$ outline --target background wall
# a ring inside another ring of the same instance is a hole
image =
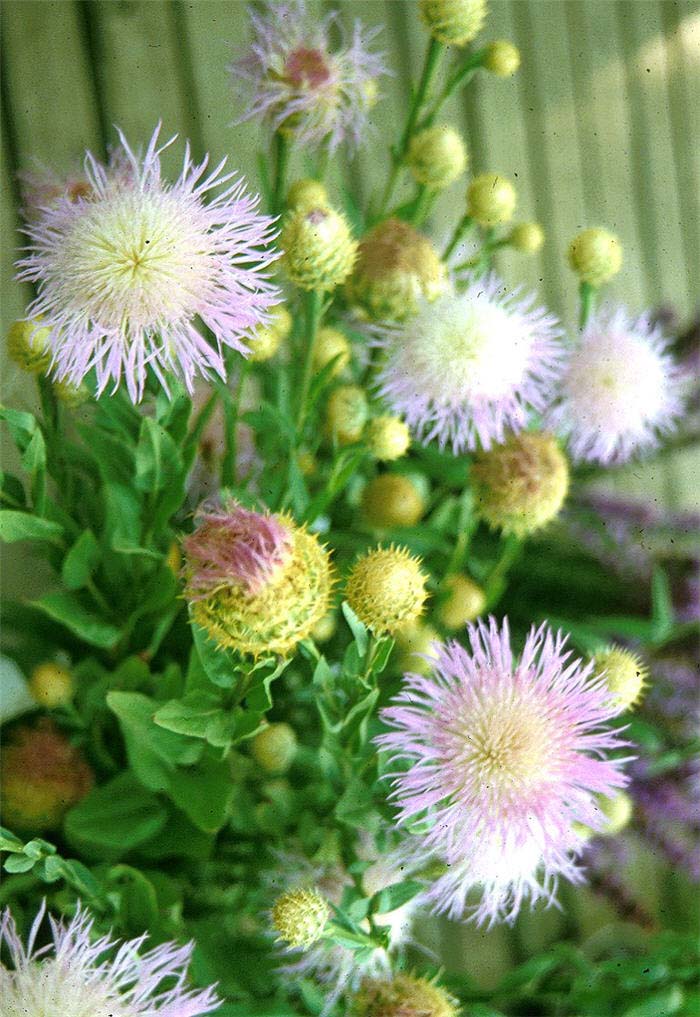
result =
[[[522,50],[523,66],[512,80],[480,74],[446,113],[468,136],[473,171],[494,170],[517,179],[521,217],[540,220],[549,238],[539,257],[528,259],[505,252],[499,266],[510,280],[539,286],[551,307],[572,322],[577,290],[564,258],[568,238],[583,226],[605,224],[621,235],[626,259],[612,293],[635,308],[669,303],[686,320],[700,301],[700,6],[699,0],[491,0],[489,18],[481,39],[512,38]],[[2,12],[2,203],[1,322],[3,331],[25,308],[29,291],[12,282],[18,197],[16,173],[38,162],[61,172],[78,166],[85,147],[102,154],[118,123],[136,146],[146,140],[160,117],[167,135],[177,132],[190,138],[197,155],[209,150],[214,161],[228,154],[232,166],[254,177],[254,149],[260,135],[258,125],[232,126],[236,116],[226,66],[247,37],[246,3],[229,0],[87,0],[5,0]],[[347,182],[363,197],[386,169],[386,138],[404,111],[410,77],[418,72],[427,40],[412,0],[342,0],[339,6],[346,23],[355,16],[384,27],[380,41],[395,72],[377,109],[373,142],[345,170]],[[619,481],[626,489],[654,495],[669,506],[689,503],[698,474],[698,457],[686,452],[651,472],[627,471]],[[438,235],[449,228],[447,216],[462,199],[463,184],[457,184],[437,207],[432,226]],[[6,398],[24,398],[24,380],[6,364],[3,377]]]

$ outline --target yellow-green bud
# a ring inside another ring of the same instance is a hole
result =
[[[350,345],[345,335],[337,329],[330,327],[324,327],[318,330],[314,347],[313,366],[317,373],[332,361],[336,361],[331,372],[331,377],[335,377],[342,373],[349,363],[351,354]]]
[[[596,654],[594,659],[595,665],[595,676],[603,678],[606,686],[612,694],[617,708],[621,711],[628,710],[639,701],[643,693],[648,673],[648,669],[639,657],[624,648],[613,645]]]
[[[418,621],[404,626],[395,632],[396,646],[396,665],[399,671],[423,674],[430,673],[432,660],[436,657],[435,644],[440,642],[439,634],[433,627],[428,624]]]
[[[331,912],[328,903],[316,888],[301,888],[284,893],[275,903],[272,912],[273,925],[281,940],[291,947],[308,948],[320,939]]]
[[[618,238],[604,229],[593,228],[582,231],[574,238],[569,247],[569,263],[581,280],[595,287],[599,287],[619,272],[622,262],[622,249]]]
[[[632,799],[625,792],[619,791],[612,797],[596,796],[596,806],[603,815],[605,822],[598,831],[586,825],[579,823],[574,824],[577,832],[585,839],[595,836],[616,836],[627,826],[633,815],[634,807]]]
[[[408,152],[407,163],[416,182],[435,190],[442,190],[454,182],[465,171],[468,161],[467,149],[459,132],[447,125],[438,125],[424,129],[417,133],[412,140]]]
[[[274,723],[269,725],[255,736],[251,744],[251,754],[260,767],[268,773],[284,773],[290,768],[297,750],[297,740],[296,735],[292,727],[285,723]]]
[[[48,344],[50,329],[41,325],[41,319],[34,320],[18,320],[10,328],[7,335],[7,348],[9,357],[22,369],[33,374],[40,374],[46,371],[51,362],[51,354]]]
[[[442,626],[451,631],[455,631],[482,615],[487,603],[485,592],[468,576],[461,574],[456,574],[446,578],[441,589],[443,595],[436,612],[437,618]]]
[[[467,190],[467,211],[471,218],[481,226],[489,227],[504,224],[512,218],[517,202],[517,196],[513,184],[507,179],[499,175],[491,173],[482,173],[473,179]]]
[[[458,1002],[435,982],[405,973],[398,973],[391,979],[367,979],[363,981],[358,992],[351,998],[350,1009],[351,1017],[457,1017],[459,1010]]]
[[[487,9],[486,0],[420,0],[420,15],[434,39],[444,44],[462,46],[473,40],[480,31],[486,17]]]
[[[360,440],[368,417],[368,404],[366,394],[362,388],[352,385],[342,385],[331,391],[326,408],[325,427],[329,439],[334,440],[340,445],[352,444]]]
[[[377,80],[374,78],[367,78],[363,84],[362,88],[364,95],[367,109],[370,110],[375,106],[379,98],[379,86]]]
[[[284,252],[283,263],[290,280],[304,290],[330,291],[345,281],[352,271],[357,255],[358,245],[352,236],[348,222],[343,215],[327,207],[305,207],[290,211],[285,221],[279,241]]]
[[[29,680],[29,688],[33,697],[38,704],[48,709],[53,709],[57,707],[67,705],[72,699],[74,691],[74,682],[71,674],[66,668],[51,662],[45,662],[34,669]]]
[[[410,432],[406,423],[397,417],[389,415],[382,415],[372,419],[367,425],[364,437],[370,452],[377,460],[385,462],[395,461],[405,455],[410,445]]]
[[[88,389],[83,385],[75,385],[69,382],[63,381],[56,381],[52,383],[52,390],[57,400],[66,407],[71,408],[75,408],[86,402],[89,397]]]
[[[410,225],[398,219],[390,219],[376,225],[360,242],[357,263],[347,287],[348,300],[373,320],[402,320],[415,312],[419,299],[434,300],[448,288],[447,272],[432,243]]]
[[[403,526],[414,526],[419,522],[425,510],[425,504],[420,492],[407,476],[393,473],[384,473],[375,477],[366,484],[362,493],[361,506],[363,517],[370,526],[380,528],[389,528]]]
[[[333,636],[337,628],[337,617],[335,612],[330,612],[315,625],[311,634],[314,641],[318,643],[324,643],[329,641]]]
[[[375,633],[394,633],[407,624],[417,620],[422,612],[427,598],[426,577],[420,569],[421,561],[413,557],[406,549],[392,547],[387,549],[377,548],[366,553],[353,566],[346,583],[346,598],[350,606],[364,624]]]
[[[271,309],[271,319],[268,323],[258,326],[251,341],[251,350],[249,359],[254,362],[263,362],[269,360],[278,350],[284,340],[289,336],[292,325],[292,318],[286,307],[281,304]]]
[[[290,209],[296,210],[310,208],[320,208],[329,207],[329,199],[325,186],[318,181],[311,178],[306,178],[293,182],[287,196],[287,204]]]
[[[519,50],[512,42],[505,40],[497,40],[486,46],[486,54],[483,66],[492,73],[502,77],[509,77],[516,73],[520,65],[521,59]]]
[[[297,457],[297,464],[303,476],[312,476],[316,473],[318,466],[317,460],[312,451],[303,449],[298,452]]]
[[[477,454],[472,465],[472,478],[477,512],[492,528],[499,529],[504,533],[524,537],[543,527],[558,515],[568,492],[569,476],[568,463],[555,438],[547,433],[523,432],[512,436],[503,444]]]
[[[522,253],[533,254],[538,252],[543,245],[545,237],[542,227],[536,222],[522,223],[515,226],[510,233],[509,242],[510,246]]]

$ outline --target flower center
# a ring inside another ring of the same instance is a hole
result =
[[[123,329],[125,323],[135,330],[156,330],[166,324],[190,319],[213,293],[218,279],[215,242],[189,196],[145,192],[134,189],[116,191],[97,201],[86,203],[56,246],[50,262],[51,284],[65,306],[71,307],[78,318],[91,320],[106,329]]]
[[[112,1017],[137,1017],[136,1010],[125,1001],[121,1002],[117,988],[104,980],[95,978],[80,965],[73,966],[53,960],[47,960],[41,963],[31,963],[20,970],[9,973],[9,979],[1,979],[4,1017],[95,1017],[99,1014],[108,1014]]]
[[[325,84],[330,80],[331,72],[326,60],[326,56],[321,50],[304,47],[299,47],[290,54],[285,65],[285,74],[287,78],[295,87],[300,89],[307,88],[312,89],[317,88]]]

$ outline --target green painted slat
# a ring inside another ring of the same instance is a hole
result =
[[[77,5],[71,2],[23,1],[10,0],[3,5],[3,45],[6,55],[7,101],[17,139],[20,168],[29,168],[33,158],[60,172],[74,168],[81,161],[86,146],[100,152],[100,131],[82,25]]]
[[[631,122],[636,208],[639,213],[644,260],[647,276],[647,301],[654,304],[669,302],[684,311],[687,303],[685,273],[681,270],[682,244],[680,223],[682,215],[674,171],[668,102],[663,80],[666,71],[661,21],[656,3],[638,3],[621,0],[617,7],[620,46],[626,61],[626,82]]]
[[[108,123],[121,127],[133,147],[145,146],[159,120],[163,122],[161,137],[165,140],[176,133],[187,135],[192,113],[186,93],[186,79],[182,73],[172,4],[159,0],[148,2],[104,2],[100,0],[86,6],[93,44],[94,73]],[[182,147],[179,143],[163,154],[165,172],[176,172],[182,165]]]
[[[582,160],[587,226],[605,226],[620,235],[624,250],[623,269],[606,292],[635,308],[641,308],[646,302],[647,284],[643,262],[638,217],[633,206],[635,168],[630,140],[629,110],[626,99],[625,70],[617,43],[615,5],[577,1],[566,4],[571,57],[576,93],[576,120]]]
[[[3,121],[2,143],[0,147],[0,177],[2,184],[0,199],[0,234],[3,239],[0,249],[0,291],[2,295],[0,307],[0,385],[3,400],[11,401],[13,405],[25,404],[33,393],[33,384],[31,379],[17,368],[7,357],[5,339],[9,325],[23,315],[31,294],[29,287],[14,282],[16,249],[23,241],[18,231],[19,221],[16,210],[16,200],[13,184],[14,169],[8,144],[9,133]]]

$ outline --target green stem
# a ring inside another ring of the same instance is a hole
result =
[[[447,261],[458,245],[471,230],[474,226],[474,222],[470,216],[466,212],[455,229],[452,237],[443,255],[443,261]]]
[[[419,189],[412,217],[413,223],[416,227],[422,225],[426,217],[435,198],[436,192],[423,185]]]
[[[297,432],[301,435],[307,412],[307,404],[313,370],[313,362],[318,328],[322,311],[322,292],[311,289],[306,296],[306,348],[300,390],[299,406],[297,420]]]
[[[439,112],[445,103],[458,88],[467,84],[482,65],[486,54],[486,49],[481,49],[470,56],[457,70],[448,81],[440,93],[432,109],[420,124],[421,128],[431,126]]]
[[[273,214],[279,215],[284,207],[286,191],[286,178],[289,159],[289,143],[283,132],[277,131],[274,136],[275,162],[275,177],[273,195]]]
[[[91,578],[88,578],[86,582],[86,588],[103,613],[105,615],[109,617],[112,613],[110,606]]]
[[[445,577],[452,575],[460,570],[469,543],[470,535],[469,530],[462,530],[457,536],[453,550],[445,572]]]
[[[580,329],[584,329],[595,307],[597,292],[596,288],[588,282],[582,281],[579,289],[580,301],[580,312],[579,323]]]
[[[222,487],[234,487],[237,453],[237,437],[238,421],[243,391],[250,366],[248,361],[243,360],[237,381],[236,387],[232,396],[227,392],[225,397],[224,408],[226,431],[226,449],[222,465]]]
[[[521,538],[512,534],[505,539],[502,551],[485,584],[485,590],[487,598],[487,606],[489,610],[497,603],[504,589],[506,576],[511,567],[520,555],[523,547],[523,542]]]
[[[431,38],[426,55],[420,80],[412,101],[407,121],[397,149],[392,154],[392,165],[388,181],[384,191],[376,218],[381,219],[390,203],[396,185],[417,123],[420,112],[425,102],[438,67],[443,48],[442,44]]]

